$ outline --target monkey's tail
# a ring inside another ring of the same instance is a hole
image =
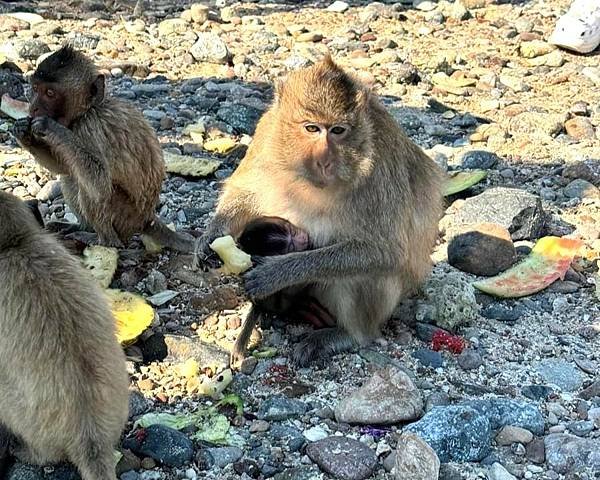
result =
[[[163,246],[183,253],[190,253],[194,252],[195,240],[193,236],[183,232],[178,232],[171,230],[160,218],[155,217],[147,226],[143,233],[149,236]]]

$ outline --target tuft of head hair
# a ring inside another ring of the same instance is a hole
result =
[[[93,62],[82,53],[78,51],[68,44],[66,44],[58,50],[47,57],[37,66],[32,79],[49,83],[64,82],[73,82],[77,81],[87,83],[97,77],[98,73],[97,69]]]
[[[321,61],[309,67],[292,72],[285,81],[279,84],[276,89],[276,101],[293,109],[322,117],[339,119],[355,113],[364,106],[367,95],[367,89],[360,81],[335,63],[329,52]]]

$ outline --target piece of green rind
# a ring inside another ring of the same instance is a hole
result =
[[[468,170],[464,171],[459,171],[449,176],[444,187],[444,197],[458,193],[467,189],[478,183],[487,177],[487,171],[483,170]]]

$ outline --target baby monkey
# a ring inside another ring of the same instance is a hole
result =
[[[128,415],[128,380],[124,355],[115,335],[114,319],[104,294],[96,283],[75,258],[51,235],[42,231],[28,207],[14,196],[0,191],[0,342],[0,445],[6,444],[6,430],[17,440],[15,455],[24,463],[41,464],[69,461],[78,469],[83,480],[116,480],[113,449],[117,444]]]
[[[108,246],[121,247],[136,233],[145,233],[166,247],[185,252],[192,251],[194,242],[192,236],[170,230],[155,214],[165,173],[165,166],[161,148],[155,133],[138,109],[126,102],[108,96],[105,90],[105,79],[90,59],[68,45],[42,60],[31,77],[32,95],[28,117],[17,121],[13,133],[21,146],[29,151],[41,165],[60,176],[62,191],[68,205],[82,223],[82,229],[93,229],[98,236],[98,243]]]
[[[299,295],[300,288],[292,291],[282,291],[266,299],[253,301],[251,310],[243,322],[242,329],[237,339],[232,352],[230,362],[232,366],[239,366],[245,355],[245,352],[253,330],[264,312],[285,314],[291,319],[308,322],[317,328],[334,327],[336,322],[329,312],[313,298]],[[241,249],[252,256],[260,256],[283,255],[294,252],[299,252],[312,249],[309,234],[281,217],[260,217],[248,223],[239,238],[238,243]]]

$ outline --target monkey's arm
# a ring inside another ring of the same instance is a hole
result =
[[[34,138],[31,129],[31,118],[26,118],[18,119],[13,126],[12,132],[21,147],[30,152],[35,158],[37,162],[52,172],[58,174],[63,174],[68,173],[63,165],[59,164],[52,154],[48,145],[44,142]]]
[[[90,152],[87,146],[81,144],[72,131],[50,118],[46,117],[38,117],[33,119],[31,129],[35,138],[44,141],[50,148],[57,162],[65,166],[68,173],[78,179],[79,188],[85,191],[86,196],[91,200],[99,203],[106,203],[106,199],[112,195],[112,185],[110,171],[107,160]]]
[[[348,240],[329,246],[314,250],[292,253],[280,256],[260,257],[252,258],[257,265],[244,275],[246,289],[251,298],[262,299],[285,288],[301,284],[317,282],[347,276],[357,276],[375,273],[383,274],[395,271],[402,265],[403,253],[401,246],[394,248],[389,244],[381,245],[371,241],[359,240]]]

